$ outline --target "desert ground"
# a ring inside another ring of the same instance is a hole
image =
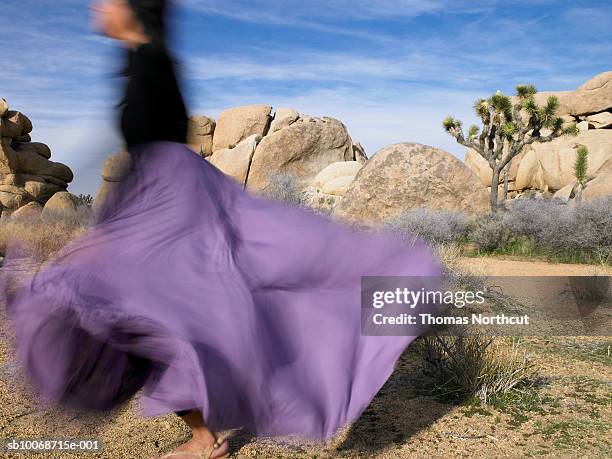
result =
[[[523,339],[523,344],[537,368],[538,384],[491,405],[481,405],[470,400],[446,400],[430,394],[422,375],[420,357],[412,346],[403,354],[393,375],[360,418],[328,444],[312,444],[293,439],[256,439],[235,431],[231,441],[231,458],[360,458],[535,457],[584,458],[611,457],[612,441],[609,434],[612,421],[612,362],[609,337],[536,337]],[[148,458],[168,452],[189,438],[188,428],[173,414],[155,418],[140,418],[137,414],[137,398],[118,410],[102,415],[93,415],[37,406],[31,391],[20,381],[21,376],[10,367],[11,329],[2,317],[0,335],[0,438],[83,438],[100,440],[103,446],[99,453],[82,454],[8,455],[4,457],[87,457],[125,459]],[[467,271],[493,275],[510,272],[520,275],[611,275],[612,269],[587,265],[554,264],[541,261],[528,261],[510,257],[464,257],[457,261]]]

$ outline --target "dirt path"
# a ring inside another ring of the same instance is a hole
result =
[[[463,257],[458,262],[459,266],[469,272],[486,275],[495,276],[575,276],[612,275],[612,267],[607,266],[588,265],[557,263],[550,263],[543,261],[535,261],[506,257]]]

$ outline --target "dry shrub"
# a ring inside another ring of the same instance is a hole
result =
[[[270,174],[269,180],[269,184],[264,194],[268,199],[277,200],[296,207],[305,207],[305,195],[300,190],[296,177],[292,175],[284,173]]]
[[[79,206],[76,212],[47,214],[33,217],[11,218],[0,220],[0,254],[4,255],[13,246],[19,249],[19,255],[41,263],[49,259],[69,242],[84,233],[89,225],[91,217],[91,209],[86,206]]]
[[[422,208],[407,210],[386,224],[389,229],[396,231],[401,234],[407,239],[420,238],[432,244],[450,244],[455,243],[463,239],[467,236],[468,226],[468,217],[459,212],[430,210]]]
[[[494,336],[430,336],[419,339],[417,349],[424,359],[423,373],[432,380],[432,392],[446,397],[459,398],[477,397],[483,403],[487,403],[493,396],[504,395],[521,387],[529,386],[535,379],[535,368],[533,363],[529,360],[518,339],[513,339],[510,346]]]

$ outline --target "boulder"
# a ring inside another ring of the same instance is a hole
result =
[[[363,146],[358,142],[359,143],[353,144],[353,160],[356,161],[361,164],[365,164],[367,162],[368,158],[368,157]]]
[[[603,112],[597,114],[591,115],[586,117],[585,120],[588,124],[589,128],[596,129],[601,129],[612,128],[612,112]]]
[[[266,105],[250,105],[226,110],[220,115],[214,132],[213,141],[213,152],[235,146],[243,140],[255,134],[263,136],[267,133],[271,119],[270,114],[273,107]]]
[[[31,195],[34,200],[40,203],[44,203],[52,196],[63,189],[59,186],[54,184],[48,183],[42,183],[38,181],[26,181],[24,185],[24,189]]]
[[[9,110],[9,106],[7,102],[4,98],[0,98],[0,118],[1,118],[5,117]]]
[[[131,169],[132,161],[130,154],[124,150],[118,153],[110,156],[104,162],[101,175],[103,180],[110,182],[121,182]]]
[[[17,111],[8,111],[2,118],[0,125],[0,136],[4,137],[15,138],[25,134],[29,134],[32,130],[32,123],[25,115]]]
[[[572,182],[562,188],[554,193],[553,195],[553,199],[556,199],[566,203],[571,199],[574,189],[576,185],[576,182]]]
[[[311,188],[322,190],[327,183],[340,178],[348,177],[351,181],[363,166],[356,161],[339,161],[331,164],[324,168],[313,180],[310,185]]]
[[[271,123],[269,131],[269,134],[276,132],[284,128],[289,126],[298,120],[300,116],[297,111],[289,108],[280,108],[276,110],[274,118]]]
[[[78,197],[70,193],[65,191],[61,191],[54,194],[45,204],[42,211],[43,215],[53,214],[58,213],[69,213],[76,212],[78,205]]]
[[[17,169],[17,152],[12,148],[11,144],[12,142],[10,138],[6,137],[2,137],[0,140],[0,174],[10,174],[14,173]]]
[[[492,170],[488,162],[479,154],[471,148],[467,150],[464,162],[467,167],[479,178],[484,186],[490,186],[492,179]]]
[[[51,161],[39,155],[35,149],[29,148],[23,148],[17,151],[17,168],[19,172],[42,176],[50,176],[67,183],[73,180],[73,173],[69,167],[63,164]]]
[[[559,190],[575,180],[574,173],[574,165],[578,148],[582,145],[586,146],[589,150],[587,175],[594,178],[603,164],[612,157],[612,130],[590,130],[575,137],[560,137],[549,143],[532,143],[532,149],[536,155],[542,171],[544,187],[540,187],[541,190],[547,187],[551,190]]]
[[[16,149],[18,151],[28,149],[33,151],[42,157],[46,159],[51,159],[51,150],[46,144],[38,142],[29,142],[24,144],[20,144]]]
[[[470,214],[486,213],[489,208],[489,197],[479,178],[452,154],[436,148],[416,143],[401,143],[388,146],[374,154],[353,180],[344,197],[335,207],[331,215],[337,218],[379,224],[398,216],[406,210],[417,208],[458,211]]]
[[[227,175],[231,177],[244,187],[247,180],[247,176],[253,156],[258,145],[262,138],[259,134],[255,134],[240,142],[235,148],[216,151],[213,155],[208,158],[211,164],[218,168]]]
[[[571,96],[571,114],[576,116],[585,115],[602,112],[612,109],[612,71],[607,71],[596,76],[578,88]]]
[[[113,199],[112,195],[117,192],[120,182],[102,181],[102,182],[94,198],[92,206],[92,211],[95,215],[99,212],[105,202],[109,199]]]
[[[467,150],[464,162],[466,166],[472,170],[480,179],[484,186],[490,187],[492,179],[492,170],[487,160],[485,159],[473,149],[469,149]],[[515,181],[517,176],[519,165],[526,152],[524,151],[513,158],[508,170],[508,181]],[[504,183],[504,174],[502,173],[499,178],[500,183]]]
[[[587,132],[589,129],[589,123],[586,121],[582,121],[578,123],[577,122],[576,126],[580,132],[581,133]]]
[[[587,183],[582,193],[582,200],[587,201],[607,196],[612,196],[612,158],[603,164],[598,173],[597,177]]]
[[[322,188],[321,191],[326,194],[337,196],[344,196],[350,185],[354,179],[354,177],[348,176],[344,176],[342,177],[338,177],[325,183]]]
[[[24,205],[32,200],[32,198],[27,191],[20,187],[12,185],[0,185],[0,202],[4,208],[12,209],[16,209]]]
[[[187,142],[196,152],[201,154],[205,157],[210,156],[213,151],[213,137],[216,125],[215,120],[206,116],[201,115],[197,116],[191,116],[188,121],[188,129]]]
[[[247,180],[247,189],[256,192],[264,192],[269,185],[270,173],[285,173],[296,177],[298,181],[298,186],[302,191],[310,184],[317,174],[330,164],[352,158],[352,143],[345,126],[338,120],[331,118],[313,118],[306,120],[302,118],[291,125],[263,138],[255,152]]]
[[[43,209],[41,204],[33,201],[21,207],[14,211],[11,215],[11,220],[22,219],[29,219],[36,218],[40,216]]]
[[[30,134],[24,134],[15,138],[14,140],[19,143],[27,143],[32,141]]]
[[[0,184],[5,185],[23,186],[24,182],[24,181],[21,175],[19,174],[9,173],[11,174],[7,174],[0,176]]]
[[[60,188],[65,189],[68,187],[68,184],[65,182],[52,176],[44,175],[39,176],[45,180],[45,182],[46,182],[54,184],[59,186]]]

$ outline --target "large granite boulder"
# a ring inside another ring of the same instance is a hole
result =
[[[576,116],[597,113],[612,109],[612,71],[608,71],[600,74],[588,81],[577,89],[571,96],[571,114]]]
[[[132,159],[129,153],[125,151],[119,151],[121,152],[108,156],[104,163],[101,175],[103,180],[109,182],[121,182],[131,169],[132,163]]]
[[[330,164],[341,161],[352,160],[354,155],[351,139],[344,124],[334,118],[302,118],[290,125],[264,137],[258,146],[253,157],[249,174],[247,180],[247,189],[256,192],[264,192],[269,185],[271,175],[282,173],[295,176],[299,187],[303,190],[310,184],[317,174]]]
[[[2,118],[0,124],[0,136],[5,137],[16,138],[23,135],[28,134],[32,131],[32,124],[28,117],[22,113],[17,111],[8,111]]]
[[[606,196],[612,196],[612,158],[602,165],[596,177],[588,182],[582,194],[582,198],[585,202],[591,200]]]
[[[332,215],[337,218],[368,223],[381,224],[409,209],[422,208],[459,211],[469,214],[475,214],[487,212],[489,208],[489,197],[479,178],[459,160],[449,153],[433,147],[415,143],[400,143],[383,148],[371,157],[352,182],[344,197],[333,209]]]
[[[212,152],[224,149],[232,148],[245,139],[255,134],[263,136],[267,133],[270,125],[272,107],[267,105],[250,105],[248,106],[238,107],[225,110],[220,116],[214,131]]]
[[[587,176],[595,177],[602,165],[612,157],[612,130],[597,129],[584,132],[575,137],[561,137],[549,143],[538,143],[532,144],[532,149],[535,153],[542,177],[542,183],[538,184],[543,189],[547,188],[552,191],[559,190],[575,180],[574,171],[574,165],[578,148],[583,145],[589,149]],[[538,167],[534,167],[535,177],[538,173]],[[519,185],[525,185],[527,180]]]
[[[198,153],[205,157],[210,156],[213,152],[213,137],[216,126],[216,121],[208,116],[199,115],[197,116],[191,116],[188,121],[188,128],[187,143]]]
[[[276,111],[270,127],[269,133],[271,134],[291,125],[297,121],[300,117],[299,113],[295,110],[290,108],[280,108],[276,110]]]
[[[357,174],[362,169],[363,165],[356,161],[343,161],[339,162],[333,163],[323,169],[314,179],[309,186],[318,190],[322,190],[331,183],[343,179],[352,181]]]
[[[518,168],[515,183],[516,190],[535,189],[539,189],[543,190],[545,188],[542,169],[535,151],[531,149],[524,153],[524,155],[518,166]]]
[[[78,197],[66,191],[62,191],[54,194],[45,204],[42,211],[42,215],[72,213],[76,212],[78,205]]]
[[[232,149],[225,149],[217,151],[211,156],[207,160],[227,175],[231,177],[244,187],[246,183],[249,170],[253,156],[258,145],[262,138],[260,134],[254,134],[241,142]]]
[[[11,215],[11,220],[24,219],[32,219],[40,216],[43,209],[43,207],[39,202],[32,201],[14,211]]]
[[[39,154],[39,148],[30,147],[29,143],[23,143],[15,150],[17,153],[17,168],[19,172],[24,173],[42,176],[50,176],[67,183],[72,181],[74,177],[73,173],[69,167],[61,163],[54,162],[45,158]]]

